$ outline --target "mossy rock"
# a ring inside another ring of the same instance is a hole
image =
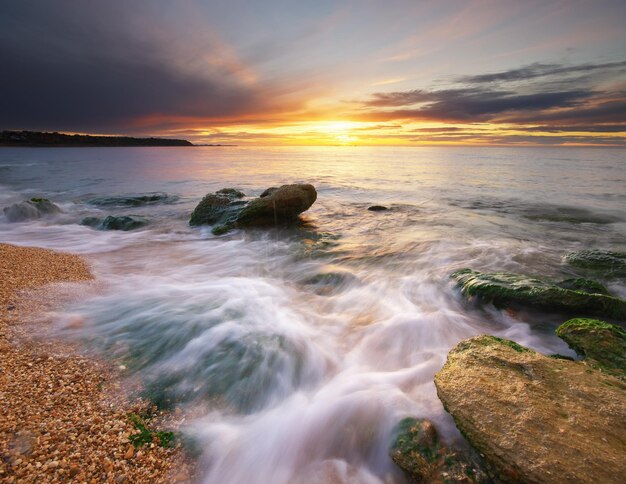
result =
[[[391,458],[405,473],[411,482],[424,483],[455,482],[466,482],[470,483],[487,482],[487,477],[476,462],[471,462],[468,456],[454,452],[447,448],[441,443],[434,425],[430,420],[407,417],[397,424],[393,432],[394,440],[389,452]]]
[[[624,378],[626,374],[626,331],[619,326],[594,319],[576,318],[568,321],[557,328],[556,333],[563,340],[578,354],[590,363],[598,366],[608,372]]]
[[[461,289],[462,294],[468,297],[476,296],[485,302],[492,303],[498,308],[517,307],[530,307],[575,315],[598,316],[616,319],[626,318],[626,302],[616,297],[601,293],[588,293],[591,281],[585,281],[585,290],[561,288],[559,283],[516,274],[502,272],[492,273],[482,273],[468,269],[462,269],[450,275]]]
[[[608,277],[626,277],[626,253],[622,252],[601,250],[594,249],[592,250],[584,250],[571,253],[565,257],[565,261],[572,266],[599,272]]]
[[[557,283],[558,286],[564,289],[574,290],[579,291],[585,292],[591,294],[599,294],[610,295],[608,289],[602,284],[596,281],[582,278],[570,278]]]
[[[173,447],[175,442],[175,434],[170,431],[159,431],[148,428],[147,423],[142,417],[136,414],[131,414],[127,416],[138,432],[129,436],[129,440],[135,448],[137,448],[154,443],[162,447],[167,448]]]
[[[224,224],[230,221],[234,221],[239,213],[243,208],[245,202],[236,201],[225,194],[207,194],[195,208],[190,217],[189,224],[193,226],[217,224]]]
[[[580,362],[549,357],[526,348],[520,352],[518,345],[502,339],[484,335],[463,341],[450,351],[445,366],[434,376],[437,393],[445,408],[453,417],[458,428],[473,448],[483,457],[490,475],[497,482],[541,483],[546,482],[585,482],[624,483],[624,451],[626,411],[626,385],[617,378]]]

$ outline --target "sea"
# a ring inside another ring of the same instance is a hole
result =
[[[463,446],[463,440],[437,396],[433,378],[446,361],[447,353],[461,340],[484,333],[514,340],[543,353],[576,356],[553,332],[565,318],[560,314],[501,310],[464,299],[449,277],[454,270],[504,271],[561,280],[581,274],[563,260],[569,252],[585,249],[626,250],[626,150],[585,148],[418,147],[337,147],[29,148],[0,148],[0,208],[33,197],[50,198],[63,213],[37,220],[10,223],[0,211],[0,241],[23,246],[47,247],[85,256],[99,284],[54,312],[52,337],[68,339],[124,368],[122,384],[140,381],[140,394],[187,416],[181,430],[197,453],[203,483],[301,483],[318,482],[401,483],[405,479],[387,455],[396,424],[405,417],[430,418],[447,444]],[[235,231],[217,237],[209,227],[189,227],[189,214],[205,194],[231,186],[252,197],[269,187],[292,183],[312,183],[319,195],[298,226]],[[147,218],[149,225],[133,231],[102,231],[80,223],[85,217],[133,215]],[[626,298],[624,281],[606,281],[613,294]],[[153,196],[155,200],[128,206],[121,197]],[[388,211],[368,211],[371,205],[384,205]]]

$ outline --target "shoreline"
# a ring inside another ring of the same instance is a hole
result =
[[[138,432],[137,426],[130,421],[130,415],[154,416],[148,404],[138,399],[125,399],[119,389],[120,376],[108,363],[72,351],[71,345],[55,338],[39,338],[28,330],[26,320],[60,304],[49,284],[54,283],[80,284],[95,280],[87,264],[80,256],[40,248],[22,247],[0,243],[0,482],[56,482],[60,480],[126,482],[191,482],[194,477],[193,463],[179,445],[169,449],[159,446],[157,440],[142,447],[134,447],[128,438]],[[33,301],[25,291],[37,291],[45,301]]]

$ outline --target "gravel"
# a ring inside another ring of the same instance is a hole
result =
[[[32,328],[27,322],[47,309],[57,308],[61,302],[54,296],[56,283],[82,285],[93,278],[86,262],[78,256],[37,248],[29,248],[0,244],[0,481],[27,483],[60,482],[195,482],[194,463],[179,446],[167,449],[159,446],[158,441],[135,450],[128,437],[137,432],[127,416],[132,413],[146,415],[149,411],[148,403],[128,399],[120,382],[120,373],[108,363],[79,354],[76,348],[60,340],[38,337],[37,332],[45,333],[45,328]],[[173,420],[166,415],[159,415],[153,421]]]

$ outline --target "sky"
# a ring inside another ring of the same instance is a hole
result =
[[[277,0],[104,0],[0,0],[0,128],[82,133],[185,138],[199,144],[388,145],[567,145],[626,146],[626,1],[541,1]]]

